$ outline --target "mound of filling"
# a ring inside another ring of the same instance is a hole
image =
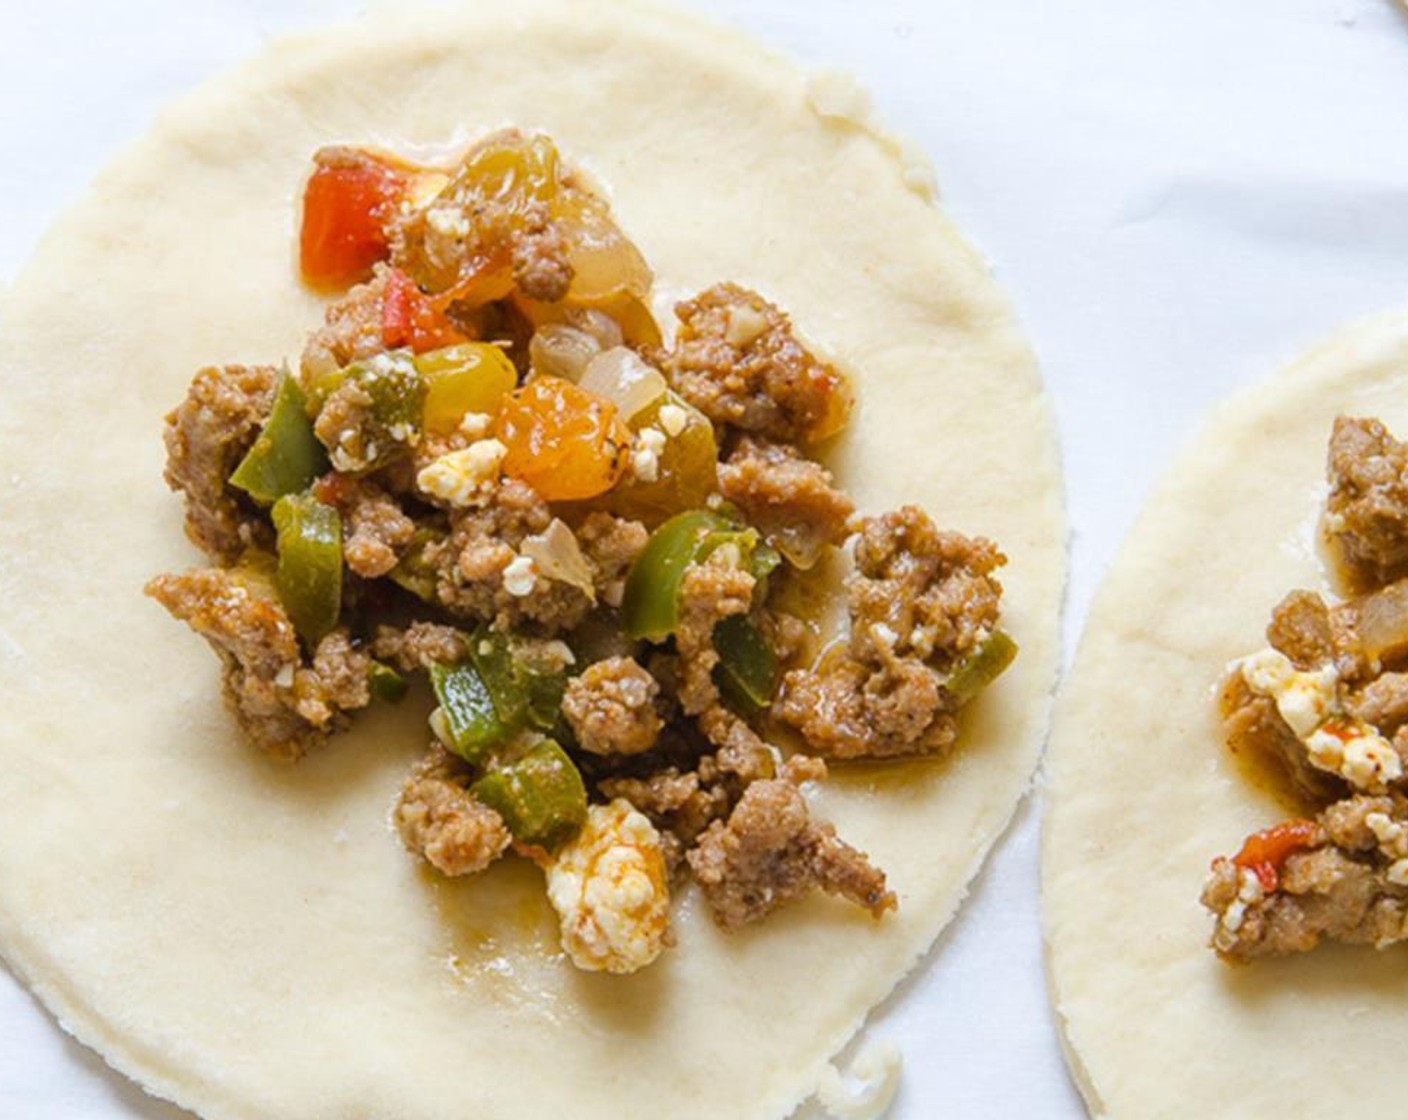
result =
[[[1234,753],[1271,765],[1277,782],[1304,814],[1248,837],[1235,857],[1215,859],[1201,901],[1217,916],[1212,945],[1227,958],[1242,961],[1309,950],[1325,940],[1386,946],[1408,938],[1408,451],[1377,420],[1340,417],[1334,423],[1328,458],[1330,489],[1321,528],[1350,594],[1330,602],[1313,590],[1293,590],[1274,610],[1266,634],[1269,646],[1230,665],[1219,699],[1227,741]]]
[[[582,969],[631,972],[653,961],[670,942],[670,894],[692,878],[724,928],[736,929],[819,887],[880,917],[897,905],[884,874],[811,812],[803,789],[827,776],[827,761],[944,754],[955,744],[958,711],[1009,664],[1016,647],[998,627],[1002,553],[989,541],[941,529],[918,507],[861,517],[816,452],[845,427],[853,400],[847,379],[798,339],[786,314],[757,293],[724,282],[679,305],[669,341],[650,313],[652,272],[606,206],[543,136],[489,135],[449,168],[418,166],[376,150],[341,147],[318,151],[304,192],[300,247],[303,279],[333,298],[295,367],[229,366],[202,369],[166,423],[167,482],[185,497],[187,532],[211,566],[153,579],[147,592],[209,641],[224,663],[224,697],[250,742],[280,760],[297,761],[371,703],[402,701],[413,674],[423,674],[434,697],[428,751],[405,779],[393,816],[405,846],[445,876],[474,876],[510,854],[541,865],[568,956]],[[818,570],[850,563],[843,590],[850,623],[840,634],[823,633]]]

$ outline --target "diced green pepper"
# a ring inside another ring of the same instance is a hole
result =
[[[408,692],[408,683],[402,675],[389,666],[373,659],[370,667],[368,683],[372,698],[381,701],[395,703],[403,699]]]
[[[944,686],[961,704],[966,703],[995,680],[1012,662],[1018,653],[1018,647],[1014,640],[1003,631],[998,630],[993,632],[954,668]]]
[[[375,356],[313,379],[308,390],[315,414],[321,411],[328,398],[339,389],[351,383],[360,389],[369,401],[367,416],[356,429],[357,441],[350,445],[343,435],[338,445],[328,447],[334,466],[343,471],[358,472],[374,469],[391,461],[402,449],[414,446],[420,440],[427,384],[407,352],[396,351]]]
[[[267,506],[288,494],[302,492],[329,467],[326,453],[316,437],[306,411],[306,401],[297,381],[285,371],[278,381],[270,414],[254,443],[229,478],[230,484],[244,491],[257,502]]]
[[[454,665],[433,664],[429,671],[430,680],[444,719],[445,729],[450,741],[446,745],[469,762],[479,764],[492,749],[508,738],[509,732],[499,718],[490,692],[472,664],[462,663]]]
[[[771,701],[779,678],[777,657],[756,625],[748,615],[734,615],[721,620],[712,632],[713,643],[720,659],[714,670],[713,678],[725,699],[743,715],[753,715],[765,708]]]
[[[425,430],[439,434],[449,434],[455,431],[468,413],[497,414],[502,398],[517,386],[517,371],[503,349],[490,343],[470,342],[428,352],[417,356],[413,362],[427,384],[423,417]]]
[[[281,602],[300,636],[312,647],[336,626],[341,608],[343,564],[341,519],[337,510],[307,493],[280,497],[273,507],[272,516],[277,533],[278,558],[276,584]]]
[[[471,659],[492,700],[500,722],[510,731],[519,730],[526,720],[527,694],[507,636],[501,632],[482,628],[474,634],[470,644]]]
[[[664,523],[652,534],[627,575],[622,602],[622,615],[625,632],[632,638],[662,641],[673,633],[677,625],[679,589],[687,567],[695,561],[711,536],[731,530],[731,522],[708,510],[695,510],[679,514]]]
[[[524,653],[520,644],[505,634],[482,627],[471,641],[471,659],[490,694],[501,722],[512,732],[531,726],[544,731],[554,730],[560,722],[560,707],[566,684],[566,674],[559,669],[535,665]]]
[[[422,526],[416,529],[411,540],[402,553],[396,566],[387,575],[392,582],[426,602],[431,603],[436,601],[436,574],[426,555],[428,547],[443,541],[448,534],[438,529]]]
[[[551,851],[575,835],[585,821],[587,806],[586,792],[580,773],[562,747],[550,739],[546,739],[531,748],[516,760],[483,776],[471,786],[471,794],[501,815],[516,841]]]

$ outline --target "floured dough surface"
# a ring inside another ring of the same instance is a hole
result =
[[[1215,690],[1228,661],[1265,646],[1264,629],[1275,604],[1294,587],[1331,591],[1316,544],[1327,440],[1336,413],[1377,416],[1396,432],[1408,431],[1408,312],[1397,312],[1358,324],[1290,369],[1220,406],[1164,479],[1118,556],[1092,610],[1072,674],[1063,687],[1050,748],[1043,883],[1050,980],[1070,1062],[1093,1115],[1116,1117],[1312,1117],[1390,1115],[1401,1113],[1408,1077],[1392,1057],[1408,1002],[1404,951],[1324,947],[1307,954],[1236,968],[1223,964],[1207,946],[1213,919],[1197,900],[1213,856],[1235,854],[1246,835],[1287,818],[1270,794],[1252,788],[1222,745],[1216,724]]]
[[[1054,669],[1065,548],[1052,419],[1030,353],[982,263],[906,177],[893,144],[852,123],[815,114],[797,73],[736,36],[651,7],[536,1],[378,20],[285,43],[178,104],[53,229],[7,299],[0,344],[0,516],[7,538],[0,570],[0,945],[5,957],[72,1032],[149,1088],[215,1119],[373,1117],[383,1120],[670,1115],[674,1120],[781,1117],[814,1088],[832,1056],[938,934],[1023,791],[1037,756]],[[922,501],[942,525],[994,536],[1008,553],[1006,619],[1023,655],[969,715],[964,749],[950,762],[842,771],[815,799],[844,835],[889,872],[901,910],[879,924],[841,902],[819,897],[731,938],[720,933],[692,891],[676,907],[679,946],[645,972],[625,978],[581,974],[562,961],[538,870],[513,860],[470,882],[439,881],[401,848],[388,819],[402,774],[425,742],[426,697],[360,716],[354,730],[296,768],[279,767],[239,740],[219,697],[217,662],[201,641],[140,594],[149,576],[199,561],[180,531],[180,503],[161,483],[160,422],[200,365],[295,356],[322,308],[294,279],[295,200],[314,149],[336,140],[437,145],[511,123],[545,132],[608,187],[616,216],[653,265],[666,301],[726,278],[758,288],[857,377],[861,405],[834,466],[863,509]]]

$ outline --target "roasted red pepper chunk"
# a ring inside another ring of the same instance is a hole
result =
[[[346,288],[369,277],[373,265],[389,256],[388,225],[410,185],[407,174],[386,162],[349,148],[327,148],[316,153],[314,170],[305,187],[300,242],[300,267],[305,282],[324,289]]]
[[[408,348],[419,354],[469,341],[406,273],[394,268],[389,272],[383,300],[382,319],[383,344],[390,349]]]
[[[1320,827],[1315,821],[1298,818],[1250,835],[1232,862],[1237,866],[1254,872],[1267,895],[1273,893],[1279,885],[1280,875],[1289,856],[1299,851],[1313,848],[1321,842],[1322,834]]]

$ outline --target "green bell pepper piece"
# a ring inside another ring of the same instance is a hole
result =
[[[370,667],[368,683],[372,697],[377,700],[396,704],[407,695],[408,684],[405,678],[393,668],[373,659]]]
[[[770,704],[777,684],[779,667],[775,654],[752,619],[746,615],[734,615],[721,620],[713,630],[712,640],[720,659],[713,672],[713,678],[725,700],[742,714],[750,716],[758,713]]]
[[[278,381],[271,411],[254,443],[230,476],[229,482],[262,505],[269,505],[286,495],[305,491],[313,480],[328,469],[327,453],[316,437],[307,414],[304,395],[297,381],[285,370]]]
[[[723,537],[735,529],[732,523],[718,514],[705,510],[693,510],[675,516],[656,529],[628,572],[622,600],[623,627],[628,637],[659,642],[670,636],[677,626],[679,590],[687,568],[721,543]]]
[[[429,670],[430,681],[442,713],[450,740],[447,746],[469,762],[479,764],[489,752],[508,738],[510,731],[499,718],[490,692],[472,664],[461,663],[454,665],[433,664]]]
[[[417,443],[421,436],[427,385],[408,352],[396,351],[379,355],[315,377],[309,388],[314,414],[319,413],[333,392],[350,383],[361,389],[370,400],[369,417],[361,427],[362,444],[355,448],[332,448],[334,463],[340,470],[363,472],[383,466],[395,458],[398,452]]]
[[[477,631],[471,642],[471,659],[492,698],[501,723],[512,732],[531,726],[543,731],[551,731],[558,727],[562,700],[566,686],[566,673],[533,665],[524,655],[518,642],[509,636],[486,627]]]
[[[586,820],[587,796],[580,772],[560,745],[548,738],[531,748],[516,760],[486,774],[470,787],[470,793],[500,814],[516,841],[551,851],[574,836]]]
[[[394,568],[386,575],[392,582],[427,603],[436,603],[436,571],[426,558],[427,549],[432,545],[442,542],[448,534],[438,529],[421,526],[417,528]]]
[[[1003,631],[995,630],[953,669],[944,685],[945,689],[962,704],[966,703],[995,680],[1012,663],[1018,652],[1018,647],[1014,640]]]
[[[336,626],[341,608],[343,566],[341,518],[337,510],[308,494],[290,494],[280,498],[273,507],[272,516],[277,533],[277,562],[276,585],[281,602],[299,634],[312,647]]]

